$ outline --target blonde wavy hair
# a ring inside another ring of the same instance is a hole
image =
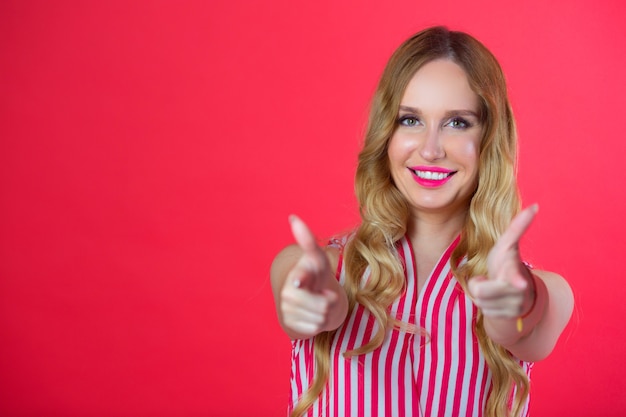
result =
[[[381,346],[386,332],[394,328],[417,332],[421,331],[388,315],[389,307],[403,292],[405,285],[404,269],[396,250],[396,244],[406,233],[410,215],[409,204],[393,183],[387,153],[388,144],[396,128],[400,101],[411,78],[425,64],[437,59],[450,59],[464,69],[472,89],[480,99],[480,114],[483,132],[480,148],[478,185],[470,203],[460,240],[451,257],[451,268],[457,280],[466,291],[469,277],[487,274],[487,253],[521,207],[515,176],[517,144],[515,123],[508,98],[504,75],[498,62],[488,49],[468,34],[448,30],[443,27],[433,27],[420,32],[408,39],[394,52],[383,73],[373,99],[364,146],[359,155],[355,183],[362,221],[343,251],[346,274],[345,286],[351,311],[357,303],[369,310],[378,323],[378,330],[368,343],[344,354],[348,357],[370,352]],[[486,416],[518,416],[523,408],[529,392],[529,380],[518,361],[502,347],[491,341],[485,332],[480,311],[475,330],[482,350],[492,374],[492,388],[485,408]],[[314,342],[316,372],[310,388],[300,399],[290,416],[301,417],[322,393],[328,379],[330,362],[330,346],[335,335],[335,331],[318,334]],[[370,267],[370,277],[362,287],[362,275]],[[508,401],[514,387],[516,393],[511,406]]]

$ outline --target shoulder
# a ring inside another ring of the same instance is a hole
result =
[[[282,249],[276,256],[271,264],[270,273],[270,277],[273,285],[282,286],[282,282],[285,280],[288,273],[296,264],[304,252],[297,244],[292,244]]]
[[[545,285],[549,296],[549,308],[557,313],[564,326],[569,320],[573,311],[574,305],[574,295],[570,285],[565,278],[558,274],[550,271],[540,270],[532,270],[533,274],[540,278]]]
[[[331,245],[330,245],[323,248],[329,260],[330,265],[332,271],[337,271],[339,264],[341,258],[343,253],[343,248]]]
[[[569,284],[565,278],[558,274],[550,271],[532,269],[532,273],[539,277],[546,285],[549,289],[553,289],[564,293],[564,295],[573,295],[571,288]]]

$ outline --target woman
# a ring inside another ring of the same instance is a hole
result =
[[[555,273],[530,269],[521,259],[517,244],[538,210],[536,205],[521,211],[515,178],[516,132],[501,68],[491,53],[472,36],[438,27],[421,31],[401,45],[388,62],[374,97],[364,147],[360,154],[356,177],[356,191],[363,221],[354,233],[321,249],[304,223],[293,215],[289,220],[297,243],[283,250],[272,263],[272,283],[280,324],[293,341],[290,415],[459,416],[526,416],[528,412],[529,373],[533,363],[548,356],[572,314],[573,295],[566,281]]]

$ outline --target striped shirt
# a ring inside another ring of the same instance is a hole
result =
[[[404,322],[418,325],[427,332],[423,335],[409,333],[395,329],[388,331],[382,346],[369,353],[344,359],[343,353],[365,344],[378,328],[374,318],[362,305],[357,305],[341,327],[337,331],[331,347],[329,380],[322,394],[308,411],[308,416],[353,416],[358,417],[381,416],[390,417],[419,416],[425,417],[456,416],[482,417],[491,384],[491,374],[473,331],[478,311],[450,271],[450,255],[458,243],[459,237],[444,252],[420,292],[417,287],[417,273],[412,248],[408,239],[404,238],[398,244],[398,252],[405,266],[406,290],[390,307],[391,315]],[[292,341],[291,397],[289,405],[290,413],[299,398],[307,389],[314,376],[313,339]],[[338,271],[340,283],[345,283],[345,268],[340,257]],[[530,377],[532,363],[520,361],[520,365]],[[521,415],[528,416],[528,401]]]

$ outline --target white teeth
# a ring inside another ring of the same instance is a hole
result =
[[[430,180],[441,180],[451,175],[451,173],[436,172],[428,171],[414,171],[419,178]]]

